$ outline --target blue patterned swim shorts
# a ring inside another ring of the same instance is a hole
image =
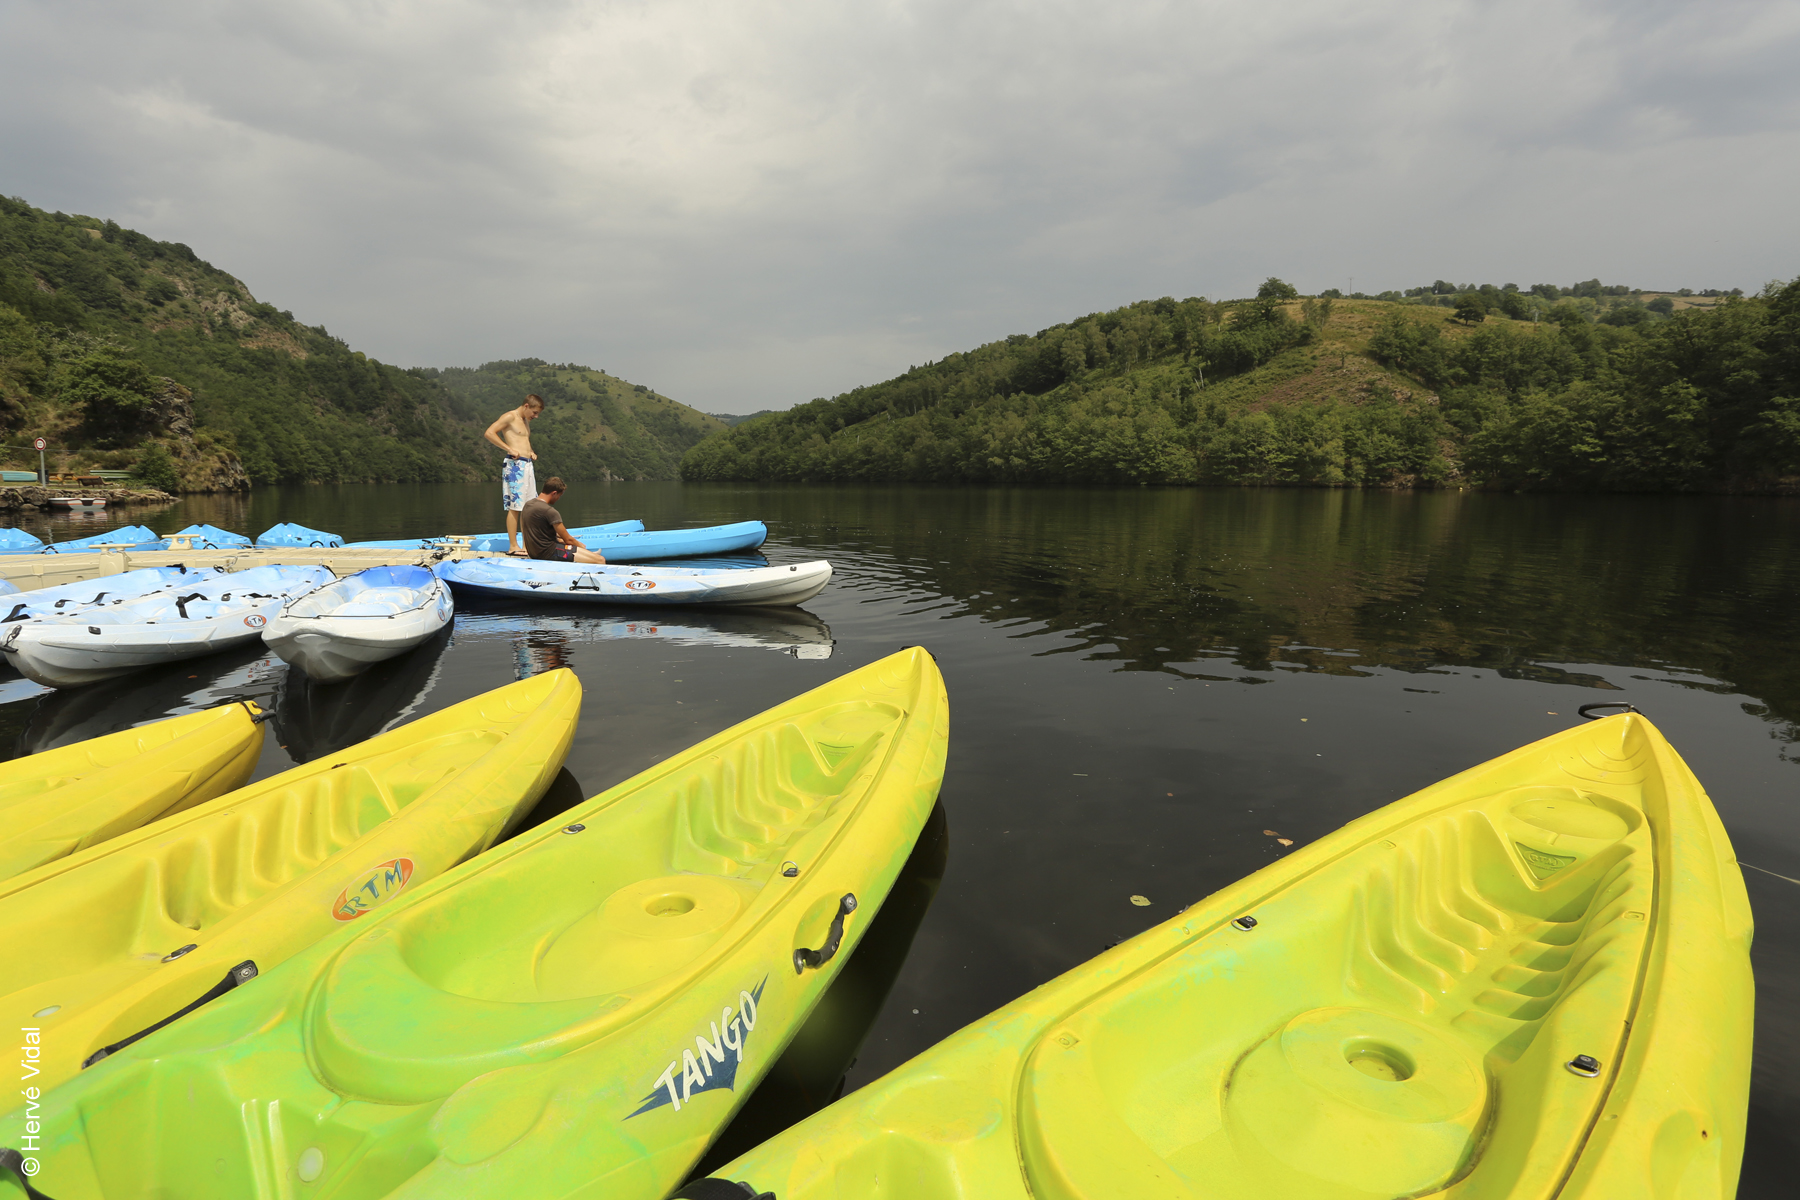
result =
[[[521,511],[527,501],[537,495],[533,460],[508,455],[504,462],[502,484],[504,508],[509,511]]]

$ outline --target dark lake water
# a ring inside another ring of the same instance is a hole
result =
[[[1288,851],[1269,831],[1301,845],[1382,804],[1573,723],[1579,704],[1626,699],[1642,708],[1685,756],[1714,799],[1737,846],[1756,913],[1757,1057],[1743,1197],[1790,1195],[1800,1136],[1800,501],[1772,499],[1529,496],[1254,490],[1044,490],[599,484],[577,486],[560,505],[571,526],[639,516],[653,527],[766,519],[772,563],[829,557],[839,572],[829,589],[795,616],[531,609],[461,604],[452,636],[333,691],[288,680],[280,661],[255,653],[219,656],[65,695],[0,681],[0,744],[24,752],[244,694],[278,709],[264,775],[369,735],[402,713],[427,713],[548,665],[574,666],[586,687],[581,728],[551,805],[598,792],[721,728],[906,644],[929,646],[946,673],[954,717],[940,812],[829,1001],[729,1135],[732,1150],[877,1076],[984,1013]],[[118,514],[166,533],[197,520],[252,533],[287,519],[361,539],[499,529],[495,486],[277,488]],[[65,539],[103,526],[45,517],[24,524]]]

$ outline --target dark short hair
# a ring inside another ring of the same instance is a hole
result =
[[[560,493],[566,491],[566,486],[564,482],[560,477],[552,476],[542,486],[541,491],[546,494],[555,493]]]
[[[538,394],[528,394],[525,398],[525,403],[534,403],[540,408],[545,407],[545,402]]]

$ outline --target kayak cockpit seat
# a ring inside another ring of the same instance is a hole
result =
[[[1020,1088],[1019,1137],[1032,1194],[1045,1200],[1131,1195],[1234,1197],[1301,1195],[1327,1200],[1427,1194],[1476,1175],[1481,1195],[1539,1194],[1575,1156],[1606,1094],[1564,1066],[1580,1054],[1612,1063],[1628,1023],[1649,938],[1656,851],[1645,808],[1659,802],[1642,735],[1600,760],[1570,761],[1554,786],[1520,786],[1459,802],[1373,837],[1255,905],[1250,929],[1231,928],[1225,913],[1178,951],[1048,1028],[1029,1053]],[[1557,1141],[1563,1152],[1544,1156],[1545,1138]]]
[[[345,616],[390,616],[417,608],[427,601],[424,592],[438,582],[430,570],[415,566],[404,565],[368,568],[328,583],[294,600],[285,611],[288,616],[311,618]]]
[[[605,833],[582,825],[419,901],[344,949],[314,996],[306,1018],[314,1061],[329,1084],[345,1092],[389,1103],[418,1103],[448,1094],[485,1072],[566,1055],[664,999],[750,932],[779,896],[769,891],[792,846],[841,805],[862,803],[906,713],[893,705],[861,701],[822,708],[802,719],[773,723],[635,786],[605,809]]]

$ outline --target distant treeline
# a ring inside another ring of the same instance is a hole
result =
[[[1271,278],[1254,300],[1215,304],[1199,299],[1143,302],[944,358],[888,381],[746,423],[697,445],[681,464],[684,479],[1419,485],[1642,489],[1775,488],[1800,465],[1800,281],[1704,309],[1686,308],[1640,321],[1597,323],[1591,306],[1541,294],[1538,323],[1486,322],[1487,310],[1465,304],[1451,319],[1402,304],[1358,306],[1360,331],[1333,317],[1334,296],[1300,300],[1288,285]],[[1353,353],[1368,368],[1360,375],[1344,368]]]

